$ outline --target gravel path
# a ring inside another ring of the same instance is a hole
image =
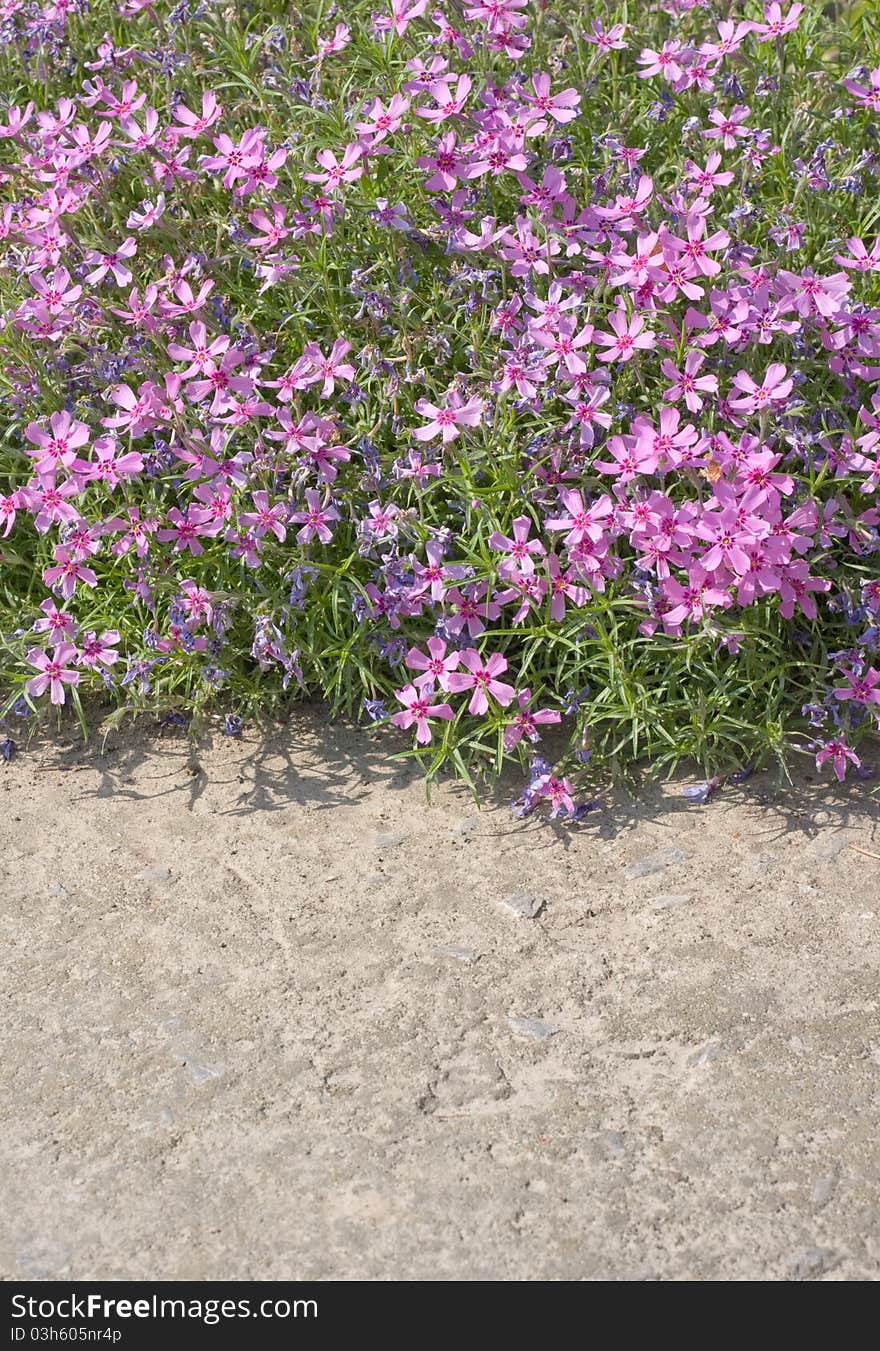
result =
[[[0,1275],[22,1278],[221,1278],[707,1280],[880,1279],[880,859],[880,817],[876,797],[805,780],[784,794],[764,775],[700,808],[686,805],[673,787],[608,810],[574,833],[513,819],[503,803],[479,813],[461,789],[442,787],[427,808],[420,780],[361,732],[321,731],[316,714],[299,713],[285,731],[232,744],[220,738],[192,760],[183,738],[163,733],[111,733],[105,747],[41,743],[0,769],[4,1062],[0,1120]]]

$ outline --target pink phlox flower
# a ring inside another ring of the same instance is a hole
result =
[[[734,179],[734,173],[730,171],[717,172],[722,161],[721,154],[714,150],[707,158],[706,165],[702,168],[690,160],[686,161],[685,170],[685,177],[693,191],[702,197],[709,197],[716,187],[728,186]]]
[[[701,351],[690,351],[686,357],[683,369],[679,370],[670,359],[664,359],[660,368],[663,374],[674,382],[663,394],[663,398],[668,401],[677,402],[683,398],[686,406],[690,412],[695,413],[702,409],[705,400],[700,396],[704,393],[718,393],[718,380],[715,374],[698,375],[705,360],[705,353]]]
[[[33,628],[34,633],[45,633],[49,635],[48,642],[54,644],[65,639],[69,640],[75,637],[79,628],[72,615],[60,607],[50,598],[46,598],[40,605],[43,617],[35,621]]]
[[[548,116],[557,123],[564,124],[573,120],[577,115],[577,110],[581,100],[580,94],[573,88],[568,88],[556,94],[550,94],[551,78],[548,74],[536,74],[532,76],[533,95],[528,93],[524,95],[526,102],[541,116]]]
[[[78,657],[79,664],[93,668],[99,665],[111,666],[119,659],[119,653],[117,647],[120,641],[120,633],[116,630],[106,630],[99,638],[95,631],[91,630],[82,635]]]
[[[203,169],[223,172],[223,186],[229,190],[237,183],[248,176],[248,171],[262,160],[264,152],[263,144],[264,128],[259,127],[246,130],[236,144],[225,132],[212,139],[217,155],[201,157],[201,165]],[[330,154],[330,152],[319,152],[318,158],[320,163],[321,154]]]
[[[740,413],[749,413],[780,405],[787,400],[793,389],[793,381],[790,377],[786,378],[786,366],[780,363],[772,363],[767,369],[760,385],[744,370],[740,370],[733,378],[733,389],[740,391],[740,397],[730,400],[731,408]]]
[[[547,556],[546,564],[549,583],[549,593],[551,598],[550,611],[551,618],[557,622],[563,619],[566,613],[566,603],[570,602],[577,607],[582,607],[589,601],[590,591],[576,582],[578,572],[572,566],[563,573],[558,556],[554,553]]]
[[[301,528],[297,533],[297,538],[301,544],[307,544],[316,536],[324,545],[332,539],[332,524],[341,518],[332,502],[323,502],[321,493],[317,489],[310,488],[305,491],[306,506],[304,510],[291,513],[289,518],[292,523],[301,523]]]
[[[176,361],[184,361],[189,363],[186,369],[180,373],[183,380],[202,375],[215,368],[215,362],[230,346],[230,337],[220,334],[209,343],[205,325],[199,321],[195,321],[188,327],[192,346],[188,347],[176,342],[169,343],[168,354]]]
[[[523,738],[534,744],[540,740],[539,726],[557,724],[561,721],[561,712],[549,709],[531,709],[532,694],[530,688],[519,691],[516,697],[519,711],[505,730],[504,737],[504,750],[510,754]]]
[[[683,73],[683,62],[682,42],[676,38],[664,42],[662,48],[658,51],[643,47],[635,63],[643,68],[638,73],[640,78],[650,78],[656,75],[661,75],[670,83],[678,82]]]
[[[444,77],[430,85],[427,92],[434,101],[435,107],[421,107],[416,109],[417,115],[437,125],[451,117],[457,117],[464,107],[473,82],[470,76],[462,74],[457,78],[454,94],[450,86],[451,75]]]
[[[827,762],[831,761],[833,770],[839,782],[843,782],[849,762],[857,768],[862,764],[855,751],[848,745],[843,737],[839,737],[822,744],[816,754],[815,760],[817,769],[821,770]]]
[[[432,733],[428,719],[452,720],[456,714],[448,703],[430,704],[431,692],[425,687],[418,689],[413,683],[395,691],[395,697],[405,706],[403,710],[393,715],[391,721],[395,726],[405,729],[416,725],[416,742],[420,745],[428,745],[432,739]]]
[[[240,521],[260,539],[270,531],[280,543],[285,541],[286,535],[285,523],[288,517],[288,509],[284,502],[278,501],[270,506],[268,493],[264,490],[259,490],[253,493],[254,511],[240,514]]]
[[[467,630],[471,638],[475,638],[485,631],[487,620],[494,620],[499,617],[501,610],[500,604],[493,598],[488,598],[489,586],[485,581],[462,588],[454,587],[447,590],[443,603],[450,613],[446,621],[446,627],[451,634],[458,635]]]
[[[880,235],[875,241],[870,251],[860,237],[854,236],[847,240],[847,247],[850,256],[834,254],[834,261],[844,267],[864,272],[880,270]]]
[[[327,398],[333,394],[337,381],[352,381],[355,376],[355,367],[344,359],[351,350],[351,344],[339,337],[334,343],[329,355],[325,356],[317,342],[309,343],[304,350],[303,356],[313,367],[315,381],[319,380],[323,381],[320,393],[322,398]]]
[[[323,149],[318,152],[316,158],[323,172],[310,172],[303,175],[307,181],[319,183],[331,192],[346,183],[357,181],[364,172],[363,160],[364,148],[358,141],[344,147],[341,160],[329,149]]]
[[[427,640],[427,654],[412,646],[406,654],[406,664],[410,669],[422,672],[413,682],[416,687],[432,693],[436,685],[445,692],[449,691],[449,675],[459,667],[460,655],[458,649],[447,653],[447,643],[439,637],[433,636]]]
[[[566,531],[565,544],[570,548],[586,539],[598,542],[603,538],[612,509],[612,502],[606,493],[586,507],[580,491],[573,489],[560,490],[560,502],[567,515],[548,518],[545,522],[546,529],[554,531]]]
[[[211,623],[213,618],[213,597],[211,592],[191,579],[185,579],[181,584],[180,590],[179,605],[186,615],[188,624],[195,629],[203,622]]]
[[[31,666],[36,668],[39,673],[27,681],[25,688],[28,694],[38,697],[50,689],[50,700],[53,705],[59,706],[64,704],[66,699],[64,685],[78,685],[81,675],[68,664],[76,659],[76,649],[70,642],[61,642],[53,650],[51,655],[39,648],[33,648],[27,654],[26,659]]]
[[[426,425],[413,430],[413,436],[420,441],[428,441],[440,435],[444,445],[459,437],[461,426],[474,427],[480,424],[485,404],[478,396],[465,401],[457,390],[453,389],[448,394],[443,405],[434,404],[425,398],[420,398],[415,405],[415,411],[430,420]]]
[[[87,265],[96,264],[84,279],[91,284],[98,282],[111,273],[117,285],[122,286],[132,282],[132,273],[126,264],[126,260],[134,256],[137,251],[137,244],[133,236],[129,236],[114,252],[103,253],[92,250],[86,253],[84,260]]]
[[[360,532],[366,537],[372,536],[374,540],[389,539],[396,539],[398,532],[398,524],[397,519],[400,514],[400,508],[393,503],[383,504],[379,499],[371,501],[368,505],[368,515],[362,519],[359,526]]]
[[[495,550],[504,550],[506,557],[500,561],[498,570],[501,577],[508,577],[515,572],[520,572],[528,575],[535,570],[534,556],[543,556],[546,552],[545,546],[539,539],[528,539],[533,523],[529,516],[519,516],[512,521],[512,538],[495,531],[489,538],[489,547]]]
[[[592,33],[584,33],[583,37],[585,41],[597,46],[601,51],[620,50],[627,48],[624,39],[627,29],[627,25],[618,22],[606,30],[599,20],[593,20],[591,25]]]
[[[653,475],[658,470],[658,456],[649,441],[639,435],[618,435],[608,439],[607,448],[613,459],[609,461],[598,460],[594,462],[594,467],[604,474],[614,475],[620,484],[624,485],[641,475]]]
[[[467,709],[472,715],[483,716],[488,711],[490,696],[505,708],[515,697],[514,687],[496,678],[507,670],[507,660],[499,653],[494,653],[485,658],[474,649],[465,649],[460,654],[460,662],[466,669],[460,672],[451,672],[448,677],[448,688],[453,694],[473,690]]]
[[[32,273],[29,278],[29,282],[51,314],[58,314],[75,303],[82,294],[82,286],[70,284],[70,276],[66,268],[59,266],[51,271],[47,278],[38,273]]]
[[[844,670],[843,674],[847,683],[842,686],[835,687],[833,691],[834,697],[839,700],[851,700],[864,705],[875,704],[880,704],[880,671],[871,666],[859,674],[852,670]]]
[[[64,599],[71,599],[76,589],[77,583],[81,582],[92,589],[96,586],[98,580],[95,571],[78,561],[71,550],[64,546],[58,545],[53,552],[55,564],[43,570],[42,577],[45,584],[59,590]]]
[[[714,124],[710,129],[701,132],[703,139],[720,139],[725,150],[733,150],[736,146],[738,138],[746,137],[751,134],[750,129],[743,125],[752,110],[746,105],[737,105],[728,113],[724,113],[719,109],[713,109],[709,115],[710,122]]]
[[[415,579],[414,596],[421,596],[428,592],[434,602],[442,600],[447,588],[447,582],[451,580],[460,580],[467,574],[464,566],[455,564],[445,565],[443,561],[444,557],[444,549],[437,540],[428,540],[425,547],[427,561],[424,565],[417,560],[412,561]]]
[[[792,3],[787,12],[783,12],[781,5],[775,1],[764,5],[763,11],[764,23],[752,23],[752,30],[759,39],[763,41],[774,40],[796,30],[804,7],[802,3]]]
[[[640,313],[628,317],[624,309],[617,309],[608,319],[612,333],[598,331],[592,336],[595,343],[609,349],[599,354],[599,360],[609,362],[615,361],[626,362],[636,355],[636,351],[650,349],[655,346],[656,338],[654,332],[645,328],[645,321]]]
[[[50,415],[48,431],[38,423],[29,423],[24,429],[24,435],[38,449],[25,452],[34,458],[36,471],[40,474],[52,473],[62,467],[69,468],[76,459],[76,450],[89,442],[90,432],[87,425],[74,420],[68,412],[60,411]]]
[[[732,604],[732,599],[724,586],[715,583],[705,568],[695,564],[689,568],[687,585],[670,576],[661,582],[662,593],[668,605],[661,617],[665,631],[674,632],[687,622],[699,622],[712,606],[727,608]],[[749,566],[747,557],[744,565]]]
[[[206,90],[202,95],[200,114],[196,114],[189,107],[182,103],[175,106],[173,113],[174,120],[178,123],[178,135],[188,139],[196,139],[218,120],[223,110],[214,93]]]

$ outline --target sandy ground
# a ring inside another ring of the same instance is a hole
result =
[[[194,762],[184,738],[151,730],[112,734],[106,744],[41,743],[0,769],[4,1078],[0,1107],[0,1273],[11,1278],[231,1278],[593,1280],[880,1279],[880,860],[880,810],[864,784],[845,791],[806,780],[783,793],[764,775],[700,808],[686,805],[673,787],[613,806],[574,834],[511,818],[504,797],[480,813],[463,790],[444,786],[428,808],[419,779],[364,733],[329,730],[308,711],[271,736],[209,741]],[[536,918],[517,917],[501,903],[518,893],[544,905]]]

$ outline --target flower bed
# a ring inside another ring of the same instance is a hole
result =
[[[229,732],[283,697],[323,696],[332,708],[413,730],[413,749],[432,776],[445,764],[467,778],[518,757],[530,775],[519,811],[541,804],[577,820],[579,775],[646,757],[661,769],[695,756],[713,779],[801,748],[844,777],[880,713],[878,138],[880,23],[875,5],[710,5],[678,0],[647,6],[393,0],[392,9],[315,4],[7,3],[0,141],[3,348],[0,459],[0,710],[8,728],[104,687],[125,706],[197,719],[220,709]],[[556,723],[569,739],[561,760],[532,759],[543,728]]]

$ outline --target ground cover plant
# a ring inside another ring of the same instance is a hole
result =
[[[527,774],[518,809],[580,819],[590,772],[641,761],[663,770],[695,757],[708,774],[698,798],[765,759],[805,750],[837,774],[870,772],[864,752],[880,718],[880,201],[880,16],[874,4],[570,3],[512,0],[327,4],[0,0],[3,103],[0,107],[0,680],[4,754],[33,720],[93,692],[194,723],[219,710],[229,734],[280,700],[315,695],[339,711],[408,729],[429,777],[448,765],[471,782],[513,756]]]

